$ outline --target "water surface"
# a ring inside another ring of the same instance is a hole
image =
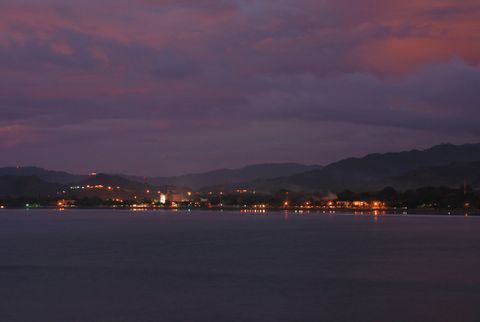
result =
[[[479,321],[480,315],[480,218],[421,216],[368,216],[309,214],[244,214],[233,212],[139,212],[99,210],[65,211],[20,211],[2,210],[0,214],[0,321],[70,322],[215,321],[275,322],[330,321]]]

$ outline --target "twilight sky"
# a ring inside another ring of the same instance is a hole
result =
[[[323,164],[346,157],[369,153],[428,147],[442,142],[463,143],[480,141],[480,2],[475,0],[43,0],[0,0],[0,165],[33,165],[76,172],[102,171],[160,175],[208,170],[220,167],[235,167],[254,163],[290,161]]]

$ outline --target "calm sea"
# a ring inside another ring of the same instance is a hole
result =
[[[95,210],[71,211],[22,211],[1,210],[0,215],[0,321],[11,322],[88,322],[199,321],[214,322],[243,321],[247,322],[394,321],[402,322],[425,321],[480,321],[480,217],[418,216],[369,216],[310,214],[245,214],[234,212],[142,212]]]

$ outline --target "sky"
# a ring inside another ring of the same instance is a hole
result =
[[[142,175],[170,175],[267,162],[297,162],[309,164],[325,164],[343,158],[371,153],[426,148],[439,143],[480,143],[480,4],[479,0],[68,0],[1,0],[0,8],[0,166],[31,165],[80,173],[97,172],[120,172]]]

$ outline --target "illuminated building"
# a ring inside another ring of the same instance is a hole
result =
[[[75,200],[69,200],[61,199],[63,200],[58,200],[56,206],[60,208],[73,207],[75,206]]]
[[[337,201],[336,203],[336,207],[339,208],[351,208],[352,204],[350,201]]]
[[[188,198],[184,195],[186,194],[182,193],[170,191],[167,195],[167,200],[171,202],[179,203],[184,201],[188,201]]]
[[[353,201],[352,204],[353,207],[356,208],[369,208],[370,206],[368,202],[364,201]]]
[[[165,194],[161,193],[160,194],[160,199],[159,197],[160,204],[165,204],[167,200],[167,196]]]

